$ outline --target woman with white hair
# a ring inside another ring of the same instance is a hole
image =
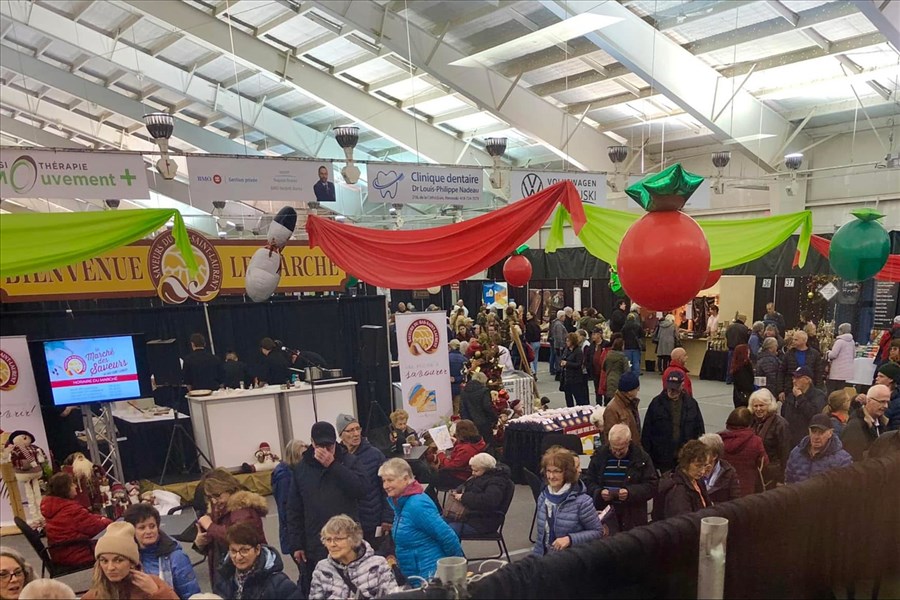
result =
[[[395,592],[398,586],[392,570],[384,557],[376,555],[374,550],[364,539],[361,525],[349,516],[342,514],[333,517],[326,522],[321,531],[321,539],[328,552],[328,556],[317,564],[313,573],[309,597],[320,600],[351,598],[377,598]]]
[[[855,343],[851,331],[851,324],[843,323],[838,326],[838,335],[835,339],[832,349],[827,352],[826,357],[830,364],[829,374],[826,383],[826,389],[829,394],[844,387],[846,383],[853,376],[853,366],[855,355]]]
[[[71,587],[60,581],[52,579],[42,578],[44,579],[36,579],[25,586],[19,596],[19,600],[76,600],[77,597]]]
[[[709,498],[716,504],[732,500],[741,496],[741,491],[739,479],[736,469],[729,463],[722,458],[724,451],[724,443],[720,435],[716,433],[708,433],[700,436],[699,441],[706,445],[710,453],[710,466],[704,477]]]
[[[462,520],[447,520],[450,527],[459,535],[467,535],[496,532],[504,519],[506,509],[509,505],[515,490],[508,467],[498,463],[494,457],[486,453],[478,453],[468,461],[473,475],[451,495],[467,509]]]
[[[383,463],[378,471],[394,515],[391,532],[395,545],[395,553],[401,573],[407,578],[418,577],[427,580],[435,574],[438,559],[451,556],[464,556],[458,536],[440,516],[434,501],[424,493],[422,485],[414,479],[410,465],[404,459],[394,458]]]
[[[763,467],[762,472],[766,489],[771,489],[784,482],[784,471],[792,449],[787,421],[778,412],[778,406],[774,396],[767,388],[763,388],[750,395],[748,406],[753,416],[751,427],[756,434],[761,438],[768,458],[768,464]]]

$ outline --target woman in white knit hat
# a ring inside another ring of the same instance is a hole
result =
[[[83,596],[83,600],[103,599],[166,600],[179,600],[176,592],[159,577],[145,573],[141,569],[139,550],[135,538],[134,526],[126,522],[114,522],[108,526],[104,534],[97,542],[94,553],[96,561],[90,590]]]

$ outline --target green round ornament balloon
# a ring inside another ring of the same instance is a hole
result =
[[[833,271],[842,278],[852,281],[863,281],[876,275],[886,264],[890,253],[890,238],[883,226],[878,222],[884,215],[873,209],[858,209],[851,212],[856,218],[842,226],[834,235],[831,241],[829,253],[829,260]]]

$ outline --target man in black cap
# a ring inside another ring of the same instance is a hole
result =
[[[684,390],[684,374],[679,371],[674,371],[669,373],[665,381],[665,390],[651,401],[644,419],[641,442],[644,449],[650,456],[655,466],[663,473],[671,470],[676,466],[678,452],[687,441],[699,438],[705,431],[703,417],[698,404],[694,398]]]
[[[852,458],[843,447],[839,437],[833,435],[833,425],[830,417],[820,412],[812,417],[808,424],[808,435],[804,436],[792,451],[786,465],[785,480],[786,484],[798,483],[830,469],[842,467],[852,464]]]
[[[320,539],[321,529],[331,517],[345,514],[358,521],[359,517],[358,504],[366,495],[367,485],[356,464],[357,458],[338,445],[335,427],[326,421],[314,423],[311,430],[311,444],[294,469],[292,486],[287,505],[288,542],[293,556],[302,572],[301,585],[308,594],[312,573],[319,561],[327,557],[327,552]]]
[[[900,363],[891,361],[880,366],[876,372],[874,383],[878,385],[886,385],[890,392],[890,402],[887,410],[884,415],[888,420],[887,430],[900,430]]]
[[[189,391],[202,389],[217,390],[222,380],[222,361],[207,350],[205,337],[199,333],[190,335],[190,343],[192,352],[183,359],[182,370],[183,383]]]
[[[807,426],[812,416],[822,412],[826,403],[825,393],[820,389],[813,386],[813,370],[807,366],[802,366],[795,369],[792,375],[792,385],[790,393],[785,395],[780,413],[788,421],[788,435],[791,446],[795,446],[806,436]]]

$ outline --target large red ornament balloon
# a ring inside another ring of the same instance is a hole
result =
[[[516,287],[524,287],[528,282],[532,274],[532,266],[530,262],[524,255],[519,254],[508,257],[503,266],[503,273],[505,281],[510,285]]]
[[[702,290],[708,289],[717,283],[722,276],[723,270],[719,268],[719,270],[710,271],[701,289]]]
[[[670,311],[691,301],[702,288],[709,274],[710,256],[709,245],[701,228],[691,217],[679,211],[659,211],[648,213],[631,226],[622,240],[617,257],[618,274],[622,285],[630,299],[646,309],[657,311]]]

